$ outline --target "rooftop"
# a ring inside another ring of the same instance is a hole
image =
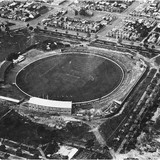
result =
[[[70,101],[59,101],[44,99],[35,97],[31,97],[28,102],[29,103],[38,105],[50,107],[65,108],[72,108],[72,102]]]

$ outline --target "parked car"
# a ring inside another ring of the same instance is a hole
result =
[[[15,60],[13,60],[13,62],[14,64],[19,63],[25,60],[25,56],[21,55]]]

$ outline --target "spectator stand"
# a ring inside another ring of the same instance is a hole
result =
[[[108,1],[110,0],[106,1],[103,0],[99,1],[82,1],[82,3],[87,9],[99,11],[112,12],[116,12],[120,13],[122,12],[130,6],[134,1],[135,0],[129,1]]]
[[[0,83],[4,83],[5,81],[5,75],[10,68],[13,67],[13,63],[10,61],[8,61],[4,60],[4,61],[0,63]]]

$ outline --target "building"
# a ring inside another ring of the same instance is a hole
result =
[[[68,101],[59,101],[44,99],[35,97],[31,97],[27,103],[29,104],[29,109],[31,110],[40,111],[38,112],[53,113],[65,114],[69,115],[67,114],[71,115],[72,113],[72,102]]]

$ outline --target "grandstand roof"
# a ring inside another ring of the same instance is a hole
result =
[[[44,99],[35,97],[31,97],[28,102],[29,103],[38,105],[50,107],[63,108],[70,108],[71,110],[72,106],[72,102],[70,101],[59,101]]]
[[[0,96],[0,99],[3,99],[4,100],[13,102],[18,103],[21,101],[13,98],[8,97]]]

